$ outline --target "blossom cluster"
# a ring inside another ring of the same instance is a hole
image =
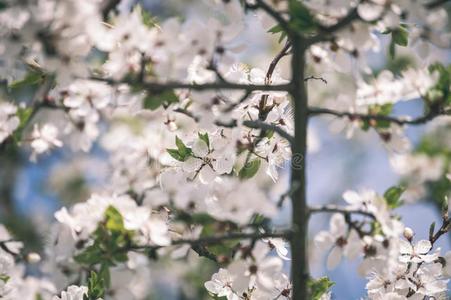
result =
[[[406,125],[429,121],[437,116],[430,133],[437,134],[449,128],[451,70],[439,63],[429,66],[437,47],[450,47],[446,9],[418,1],[393,0],[345,1],[341,0],[301,1],[216,1],[206,4],[213,12],[206,18],[168,18],[159,22],[140,6],[119,10],[109,8],[109,1],[43,0],[0,0],[0,79],[7,85],[0,106],[0,152],[4,145],[15,144],[31,150],[30,159],[35,162],[52,151],[88,152],[99,149],[107,157],[105,183],[94,188],[87,200],[58,210],[49,231],[38,276],[29,275],[26,268],[41,259],[35,253],[25,253],[21,243],[14,240],[4,227],[0,227],[0,298],[57,300],[144,299],[151,293],[156,262],[159,258],[190,259],[193,254],[216,262],[217,270],[203,285],[210,295],[231,300],[293,299],[293,289],[286,265],[292,255],[287,244],[297,228],[279,232],[271,222],[283,203],[274,198],[291,197],[300,186],[285,187],[283,180],[289,168],[292,172],[304,167],[293,146],[301,130],[295,125],[296,99],[292,99],[293,83],[277,63],[296,50],[289,39],[300,34],[306,44],[305,61],[313,75],[323,73],[325,77],[305,77],[305,85],[314,90],[304,116],[323,113],[332,115],[331,131],[346,130],[348,138],[361,131],[374,130],[387,148],[394,170],[403,176],[408,203],[425,197],[428,183],[442,180],[448,188],[451,159],[448,152],[435,150],[449,147],[449,130],[441,140],[445,145],[423,147],[415,150],[405,134]],[[444,212],[442,229],[431,228],[430,239],[415,241],[414,234],[393,211],[400,203],[401,188],[392,187],[382,196],[371,190],[344,192],[345,207],[323,208],[320,212],[333,212],[329,229],[314,236],[315,247],[327,253],[327,267],[333,270],[344,258],[361,260],[357,271],[368,279],[367,294],[370,299],[420,299],[443,296],[451,270],[451,252],[443,254],[434,244],[438,238],[449,230],[448,211]],[[263,66],[243,58],[252,45],[242,42],[250,21],[279,36],[282,51]],[[401,71],[385,68],[375,73],[371,55],[387,50],[393,60],[401,49],[414,57]],[[425,116],[418,119],[393,116],[395,104],[420,99],[424,102]],[[308,289],[318,300],[331,299],[329,279],[308,278]],[[309,151],[318,150],[317,135],[309,129],[306,139]],[[18,96],[23,89],[34,94],[25,100]],[[349,16],[353,17],[347,25],[340,22]]]
[[[439,298],[447,294],[447,284],[449,279],[450,251],[445,254],[440,254],[440,248],[432,249],[436,240],[433,228],[429,240],[414,241],[414,232],[409,227],[405,227],[392,212],[384,197],[390,197],[390,193],[381,196],[371,190],[364,190],[360,192],[350,191],[344,192],[343,197],[347,204],[343,212],[357,210],[364,215],[361,219],[351,220],[346,214],[336,213],[331,217],[329,230],[320,232],[315,238],[315,243],[319,250],[327,252],[327,268],[332,269],[338,265],[343,256],[352,261],[360,256],[361,260],[358,270],[359,274],[368,278],[367,289],[369,299],[422,299],[426,297]]]

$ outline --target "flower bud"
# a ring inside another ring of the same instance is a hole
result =
[[[41,259],[40,255],[38,253],[32,252],[27,255],[27,259],[28,263],[33,264],[39,263]]]
[[[412,229],[408,227],[407,226],[404,230],[403,235],[409,242],[411,241],[414,235],[414,233]]]

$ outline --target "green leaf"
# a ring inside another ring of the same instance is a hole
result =
[[[125,228],[123,218],[119,211],[111,205],[105,211],[105,217],[103,221],[99,223],[97,228],[91,236],[94,242],[73,258],[79,263],[90,266],[101,264],[101,274],[106,274],[104,277],[108,280],[106,269],[109,266],[113,266],[117,263],[123,262],[127,260],[127,250],[131,243],[134,232]]]
[[[257,172],[258,171],[261,164],[261,160],[257,158],[246,163],[240,171],[239,173],[239,177],[242,179],[245,179],[252,178]]]
[[[109,265],[106,263],[102,263],[99,272],[99,276],[104,280],[104,284],[105,288],[109,288],[111,285],[111,275],[109,269]]]
[[[209,149],[210,147],[210,143],[208,133],[203,133],[205,134],[198,133],[199,139],[200,139],[206,143],[208,147]]]
[[[154,17],[150,14],[150,12],[146,10],[139,4],[135,6],[134,11],[136,11],[140,16],[141,14],[142,23],[146,26],[150,28],[155,27],[155,26],[157,23],[157,22]]]
[[[387,103],[379,106],[379,112],[377,113],[384,115],[390,115],[393,109],[393,104],[391,103]]]
[[[36,293],[35,300],[44,300],[41,294],[38,293],[37,295]]]
[[[435,86],[430,89],[426,94],[426,99],[429,105],[433,105],[437,103],[444,105],[451,105],[451,65],[445,66],[440,63],[436,63],[429,66],[429,71],[432,73],[438,73],[439,78]]]
[[[30,119],[33,114],[33,108],[27,107],[23,108],[19,107],[16,113],[20,121],[20,123],[18,127],[15,131],[13,135],[13,137],[16,142],[20,142],[22,138],[22,135],[23,131],[29,122]]]
[[[45,74],[37,71],[31,70],[26,74],[24,78],[13,82],[9,85],[9,88],[14,90],[21,89],[26,87],[33,86],[37,85],[43,82],[45,78]]]
[[[10,278],[11,277],[5,274],[0,274],[0,280],[4,282],[5,283],[7,283],[9,280]]]
[[[180,154],[178,149],[166,149],[166,150],[171,156],[172,157],[177,160],[182,162],[185,161],[184,157]]]
[[[191,148],[187,147],[183,142],[178,136],[176,136],[175,141],[177,148],[178,149],[166,149],[169,154],[175,159],[183,162],[191,156],[192,152]]]
[[[283,31],[283,29],[281,25],[279,24],[276,25],[270,28],[267,32],[275,34]]]
[[[317,28],[317,24],[314,18],[309,9],[298,0],[290,0],[289,5],[289,12],[291,17],[290,20],[290,27],[295,30],[302,33],[309,32]]]
[[[402,46],[405,47],[408,45],[408,30],[403,26],[401,26],[391,31],[391,41],[389,47],[389,53],[391,58],[394,58],[396,49],[396,45]]]
[[[106,228],[111,231],[116,231],[121,232],[125,231],[124,225],[123,218],[119,211],[111,205],[106,209],[105,213],[106,221]]]
[[[394,42],[392,41],[394,40],[392,40],[389,45],[389,54],[390,58],[394,59],[393,58],[395,57],[396,51],[396,47]]]
[[[90,276],[88,280],[88,294],[87,299],[90,300],[96,300],[99,298],[103,298],[105,293],[105,280],[95,272],[91,270]]]
[[[321,296],[325,294],[335,283],[331,281],[328,277],[322,277],[318,279],[310,279],[307,284],[310,290],[311,298],[313,300],[318,300],[322,297]]]
[[[402,186],[392,186],[394,187],[390,187],[384,194],[384,197],[389,207],[393,209],[399,207],[401,204],[401,196],[406,189]]]
[[[429,232],[429,238],[431,241],[434,235],[435,229],[435,227],[436,223],[434,222],[430,225]]]
[[[184,158],[189,154],[191,153],[191,149],[187,147],[186,146],[181,139],[176,136],[176,145],[178,149],[179,154]]]
[[[408,44],[408,36],[409,32],[408,31],[405,27],[401,26],[400,27],[392,31],[392,39],[395,44],[401,46],[406,47]]]
[[[17,111],[17,116],[19,117],[20,121],[20,126],[24,126],[26,122],[27,123],[33,112],[33,109],[29,107],[24,107],[26,108],[19,108]]]
[[[179,101],[178,98],[173,91],[167,91],[157,94],[147,94],[147,95],[144,99],[144,108],[147,109],[154,110],[158,109],[161,105],[165,105],[166,106]]]
[[[280,33],[280,37],[279,38],[278,43],[281,43],[287,36],[286,32],[283,29],[280,25],[279,23],[268,30],[269,33],[276,34]]]

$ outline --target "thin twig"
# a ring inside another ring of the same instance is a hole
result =
[[[314,213],[334,213],[349,214],[347,215],[354,214],[362,215],[373,219],[375,219],[375,215],[367,211],[362,210],[350,209],[333,205],[325,205],[323,206],[317,206],[309,207],[309,213],[313,214]]]
[[[437,0],[430,2],[426,4],[425,3],[425,7],[429,9],[433,9],[443,5],[449,2],[449,0]]]
[[[431,111],[423,116],[416,118],[411,119],[409,118],[395,117],[383,115],[377,115],[357,113],[337,111],[325,108],[309,107],[309,115],[312,116],[324,114],[343,118],[344,117],[354,120],[358,119],[366,121],[386,121],[400,125],[418,125],[423,124],[439,116],[444,115],[449,115],[451,112],[450,110],[440,111],[439,112]]]
[[[188,244],[192,246],[197,245],[208,246],[206,245],[218,244],[225,241],[236,240],[242,240],[249,239],[256,240],[266,238],[280,238],[289,239],[291,236],[291,231],[287,230],[287,231],[276,232],[272,232],[259,233],[261,232],[253,233],[240,233],[242,232],[234,233],[229,233],[224,235],[220,235],[203,237],[195,239],[179,239],[173,240],[169,246],[172,246]],[[157,246],[136,246],[131,248],[131,250],[150,249],[158,249],[166,246]]]
[[[269,124],[262,121],[256,120],[246,120],[242,122],[242,125],[249,128],[265,130],[270,130],[275,132],[287,140],[291,143],[293,143],[294,139],[292,135],[291,135],[282,128],[274,124]],[[215,123],[217,126],[229,128],[233,128],[238,126],[238,120],[233,120],[229,122],[225,122],[217,121]],[[190,112],[185,109],[179,108],[173,110],[176,112],[181,113],[187,116],[192,118],[193,120],[198,121],[198,118]]]
[[[245,127],[256,129],[269,130],[273,131],[278,134],[282,137],[285,138],[291,145],[294,141],[294,137],[282,128],[278,126],[273,124],[269,124],[262,121],[256,120],[247,120],[242,123]],[[232,127],[236,127],[238,123],[237,123],[236,119],[231,122],[227,123],[220,122],[216,122],[216,126],[228,127],[228,128]]]
[[[312,76],[309,76],[305,78],[304,77],[304,82],[308,82],[310,80],[319,80],[323,82],[325,84],[329,83],[322,77],[319,77],[311,75]]]
[[[281,50],[274,58],[271,62],[268,68],[265,79],[267,84],[270,84],[272,76],[276,67],[282,58],[289,54],[289,50],[291,47],[291,42],[289,41],[287,41],[285,45]]]
[[[228,107],[223,110],[224,113],[226,113],[230,112],[238,106],[246,101],[247,99],[252,93],[251,91],[246,91],[244,95],[236,102],[235,103],[231,103]]]

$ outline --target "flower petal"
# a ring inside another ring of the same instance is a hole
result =
[[[426,240],[421,240],[415,245],[414,250],[416,254],[426,254],[431,250],[432,246],[430,241]]]
[[[341,247],[334,247],[329,254],[327,260],[327,268],[328,270],[332,270],[336,268],[338,265],[340,263],[343,251]]]

